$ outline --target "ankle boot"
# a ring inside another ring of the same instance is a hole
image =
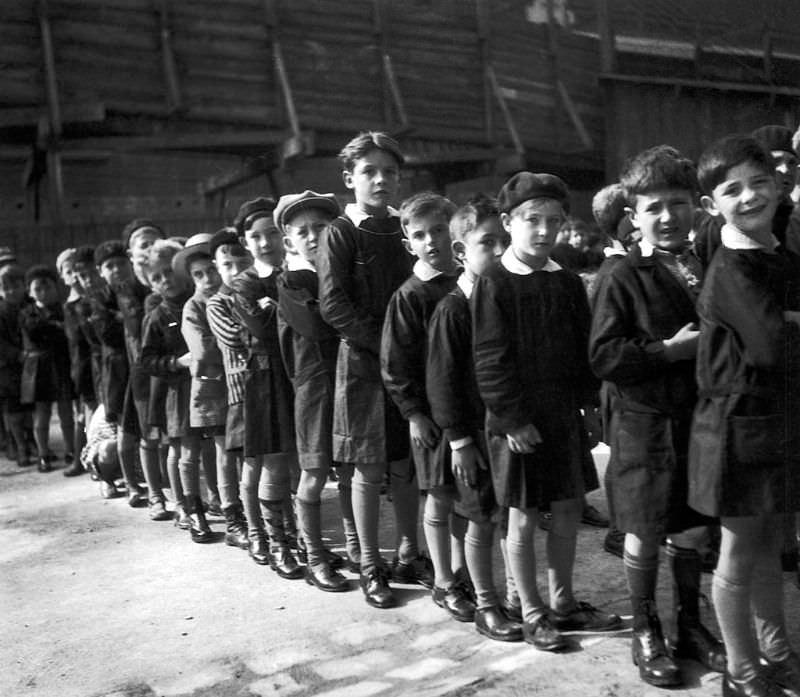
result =
[[[248,530],[248,551],[249,555],[254,562],[260,565],[268,565],[270,561],[269,546],[263,530]]]
[[[208,543],[213,541],[214,535],[206,520],[202,501],[200,497],[187,497],[187,510],[190,520],[190,532],[192,541],[198,543]]]
[[[633,620],[632,659],[639,670],[640,678],[645,682],[652,685],[661,687],[676,686],[682,684],[682,677],[678,667],[672,658],[665,644],[660,621],[657,614],[654,601],[650,599],[640,599]]]
[[[191,521],[186,509],[188,502],[181,500],[175,502],[174,513],[175,525],[181,529],[186,530],[191,529]]]
[[[298,579],[303,577],[303,570],[298,564],[290,549],[284,526],[284,505],[282,501],[270,501],[260,500],[262,514],[269,539],[269,565],[280,577],[288,579]]]
[[[674,629],[669,639],[671,647],[677,657],[695,660],[710,670],[722,673],[726,670],[726,653],[724,644],[713,635],[700,621],[699,602],[702,561],[698,553],[694,550],[668,545],[668,555],[673,576],[673,585]]]
[[[225,508],[223,511],[226,521],[225,543],[230,546],[238,547],[242,549],[249,549],[249,544],[246,521],[243,523],[239,507],[235,505]]]

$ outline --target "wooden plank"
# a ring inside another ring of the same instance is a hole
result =
[[[800,97],[800,88],[771,85],[762,85],[739,82],[700,80],[695,80],[679,78],[657,77],[641,75],[624,75],[616,73],[602,74],[597,77],[602,81],[619,82],[624,83],[658,85],[693,88],[701,90],[708,90],[728,92],[737,92],[759,94],[770,94],[793,97]]]
[[[504,118],[506,127],[510,135],[516,151],[521,153],[525,150],[505,100],[500,90],[494,69],[490,64],[487,70],[487,75],[495,96],[497,100]]]
[[[190,150],[249,147],[258,148],[282,144],[287,138],[284,130],[252,130],[247,131],[213,132],[187,133],[183,132],[144,136],[107,136],[87,138],[72,138],[63,140],[64,148],[72,151],[80,149],[105,149],[115,151]]]
[[[563,82],[558,79],[557,86],[559,95],[564,106],[579,136],[582,143],[586,150],[590,150],[594,149],[594,143],[585,126],[576,107],[571,98]]]
[[[158,6],[160,25],[159,29],[162,64],[166,90],[165,94],[167,114],[172,115],[182,110],[181,93],[175,57],[172,45],[172,30],[170,22],[170,15],[169,0],[159,0]]]
[[[226,174],[208,178],[198,185],[198,194],[208,197],[215,195],[242,183],[269,172],[280,164],[280,159],[274,152],[268,155],[250,160],[242,166]]]
[[[83,104],[64,104],[61,109],[62,123],[85,123],[104,121],[106,113],[104,104],[100,102],[94,102]],[[6,108],[0,109],[0,127],[35,125],[42,115],[42,109],[38,107],[26,107],[22,108]]]
[[[283,103],[293,137],[299,140],[301,136],[300,124],[294,100],[286,66],[283,56],[279,32],[278,15],[276,0],[264,0],[265,25],[267,36],[267,41],[271,43],[273,64],[277,77]]]

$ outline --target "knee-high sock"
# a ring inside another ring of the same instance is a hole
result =
[[[180,456],[179,447],[170,445],[166,461],[168,476],[173,495],[176,505],[185,505],[185,497],[180,476]]]
[[[779,661],[787,658],[792,651],[786,629],[783,602],[783,584],[781,564],[779,553],[767,555],[762,554],[754,570],[751,594],[751,602],[754,618],[756,633],[760,647],[760,652],[773,661]]]
[[[179,471],[181,484],[183,488],[184,496],[186,500],[193,500],[200,497],[200,463],[195,459],[188,457],[182,448],[181,457],[179,463]]]
[[[467,568],[465,552],[465,537],[469,522],[466,518],[452,511],[450,518],[450,553],[451,555],[450,566],[453,571]]]
[[[516,583],[522,609],[523,619],[527,622],[532,622],[546,607],[539,592],[536,573],[536,559],[533,540],[535,509],[527,513],[523,519],[524,524],[510,524],[506,544],[509,564]]]
[[[285,548],[287,544],[286,532],[284,524],[284,500],[270,501],[261,499],[260,502],[261,511],[271,550],[276,551]]]
[[[352,481],[352,506],[361,553],[361,573],[366,573],[381,562],[379,547],[378,527],[379,523],[380,484],[366,480],[357,472]]]
[[[700,556],[696,550],[677,546],[669,540],[666,546],[666,553],[673,577],[673,610],[675,615],[674,622],[678,632],[681,628],[697,626],[700,622],[699,598],[702,566]]]
[[[211,439],[202,439],[200,446],[200,458],[208,496],[210,501],[220,501],[220,496],[218,488],[215,448]]]
[[[719,570],[715,572],[712,584],[712,598],[717,618],[727,653],[727,667],[729,674],[738,679],[752,679],[758,672],[758,647],[751,625],[751,583],[726,578]]]
[[[307,555],[307,562],[310,567],[318,567],[326,565],[321,530],[321,501],[304,501],[298,495],[295,499],[298,521],[306,547]]]
[[[455,581],[451,567],[449,516],[451,506],[449,501],[438,497],[430,491],[426,498],[423,519],[423,528],[427,545],[434,569],[434,581],[436,586],[440,588],[450,588]]]
[[[148,496],[151,500],[156,499],[163,499],[163,484],[161,475],[160,450],[157,442],[153,441],[149,441],[140,444],[139,450],[142,467],[148,489]]]
[[[397,556],[402,561],[409,561],[419,556],[417,529],[418,525],[420,493],[415,479],[393,474],[390,478],[391,486],[392,500],[395,516],[397,539]]]
[[[215,448],[218,489],[222,508],[224,510],[239,504],[239,477],[235,458],[227,453],[224,447],[224,439],[215,436]]]
[[[243,464],[240,485],[240,495],[248,525],[248,533],[252,535],[264,530],[258,495],[258,490],[261,473],[261,465],[253,458],[247,456]]]
[[[655,556],[636,556],[625,550],[623,558],[624,568],[628,585],[634,619],[634,629],[647,624],[647,617],[642,615],[643,602],[648,608],[654,606],[659,562],[657,551]]]
[[[505,576],[505,599],[507,604],[513,606],[518,606],[520,603],[517,587],[510,565],[507,548],[507,537],[504,533],[501,537],[499,543],[504,564]]]
[[[494,533],[494,525],[490,523],[479,524],[473,521],[469,521],[465,537],[465,554],[467,567],[475,590],[477,609],[484,609],[497,606],[499,602],[493,577],[492,558],[492,545]]]
[[[352,465],[342,465],[339,469],[340,473],[338,487],[339,501],[342,519],[346,553],[351,561],[359,564],[361,559],[360,545],[353,512],[352,491]],[[345,476],[344,469],[349,467],[349,471]]]
[[[296,496],[288,490],[287,491],[283,499],[283,511],[284,525],[287,535],[297,539],[298,535],[298,527],[296,517]]]
[[[576,545],[576,536],[572,534],[566,536],[558,534],[554,526],[547,534],[548,577],[550,606],[554,609],[559,610],[571,609],[575,603],[572,582]]]

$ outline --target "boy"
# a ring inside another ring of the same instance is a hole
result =
[[[430,319],[426,371],[426,392],[432,416],[451,452],[452,472],[448,474],[456,489],[456,506],[469,520],[465,541],[465,555],[469,575],[474,585],[476,599],[474,617],[476,631],[492,639],[502,641],[522,640],[521,626],[504,617],[493,579],[492,551],[495,526],[492,517],[497,508],[490,476],[484,429],[485,411],[479,396],[471,359],[472,335],[469,300],[475,280],[498,262],[506,246],[495,201],[487,198],[479,198],[458,209],[450,221],[453,254],[465,266],[455,288],[439,302]]]
[[[281,359],[277,327],[277,280],[284,255],[282,236],[275,225],[273,217],[276,202],[266,197],[245,202],[240,208],[235,221],[240,242],[254,258],[254,264],[231,280],[235,312],[248,334],[249,352],[244,394],[244,463],[241,482],[242,497],[259,503],[269,542],[269,566],[283,579],[301,579],[304,574],[291,550],[291,539],[296,544],[294,515],[291,505],[292,474],[296,467],[292,388]]]
[[[385,474],[389,471],[399,544],[393,570],[394,579],[401,582],[421,582],[428,587],[434,585],[428,561],[419,556],[417,541],[418,494],[409,457],[408,430],[392,402],[388,399],[381,381],[379,358],[381,329],[390,296],[411,274],[410,256],[405,252],[399,217],[389,204],[398,191],[400,170],[404,161],[397,142],[382,132],[365,132],[352,139],[339,154],[345,186],[354,192],[355,203],[347,205],[344,215],[334,220],[323,236],[318,256],[321,315],[342,336],[338,352],[334,420],[334,460],[355,466],[352,487],[353,508],[361,551],[360,584],[367,603],[381,609],[396,605],[378,545],[379,497]]]
[[[287,251],[286,270],[278,277],[279,309],[278,322],[282,355],[295,392],[294,406],[297,451],[301,472],[295,501],[298,521],[307,552],[306,581],[323,591],[338,592],[349,590],[349,583],[333,568],[343,560],[323,547],[321,523],[321,494],[332,465],[333,394],[338,336],[320,317],[319,312],[316,261],[319,238],[327,225],[340,211],[334,195],[306,191],[302,193],[280,197],[274,212],[274,223],[284,234],[283,242]],[[349,518],[351,537],[354,532],[351,507],[348,515],[346,508],[349,498],[341,495],[345,519]]]
[[[597,484],[586,430],[597,432],[595,410],[596,386],[587,361],[590,314],[581,278],[560,267],[548,257],[570,203],[566,186],[556,175],[520,172],[504,184],[498,198],[502,224],[512,239],[498,266],[476,280],[471,300],[474,337],[475,371],[481,397],[486,405],[490,460],[498,505],[509,507],[507,554],[522,606],[524,639],[540,650],[559,651],[571,645],[559,630],[601,631],[619,628],[620,618],[574,599],[572,583],[576,538],[584,491]],[[549,504],[553,520],[547,542],[550,590],[550,608],[543,602],[537,587],[533,541],[538,507]]]
[[[698,167],[702,204],[708,213],[722,218],[721,243],[710,266],[698,304],[700,335],[697,356],[697,375],[700,397],[694,414],[689,455],[689,506],[706,515],[720,516],[722,531],[720,556],[712,585],[713,604],[728,653],[722,693],[728,697],[779,695],[781,686],[793,694],[800,692],[800,660],[789,643],[785,624],[779,552],[782,544],[781,515],[800,510],[798,399],[800,388],[800,258],[778,245],[773,233],[773,219],[778,202],[772,155],[750,136],[734,135],[715,142],[702,154]]]
[[[225,538],[226,544],[244,549],[248,548],[247,527],[243,519],[238,491],[239,482],[235,454],[225,449],[225,428],[227,409],[224,368],[222,355],[207,320],[206,313],[207,300],[220,289],[221,279],[208,250],[212,234],[200,233],[189,238],[185,247],[173,257],[173,267],[177,275],[194,284],[194,293],[184,306],[182,314],[181,332],[191,354],[191,389],[189,409],[189,424],[192,429],[199,429],[213,437],[219,495],[227,526]]]
[[[695,211],[696,174],[693,165],[670,146],[660,146],[640,153],[628,164],[621,178],[631,220],[639,229],[643,238],[603,276],[595,299],[589,359],[596,375],[604,380],[604,397],[610,413],[606,426],[611,453],[606,478],[608,500],[615,526],[626,533],[623,558],[633,612],[633,659],[644,682],[662,687],[681,684],[681,671],[665,645],[655,604],[660,540],[668,534],[666,551],[673,577],[675,604],[675,631],[671,642],[677,656],[695,659],[711,670],[724,671],[724,647],[700,622],[699,603],[702,550],[710,520],[687,508],[687,465],[689,432],[696,393],[694,374],[697,339],[695,304],[702,277],[702,266],[690,248],[688,238]]]
[[[434,570],[433,601],[458,621],[468,622],[474,619],[474,607],[463,584],[457,582],[451,560],[450,527],[454,489],[448,461],[447,445],[440,440],[440,431],[432,419],[425,389],[425,368],[428,322],[437,303],[455,287],[458,269],[453,260],[448,224],[455,208],[450,201],[436,194],[426,192],[415,195],[403,202],[399,212],[404,236],[403,244],[411,255],[417,257],[412,274],[392,295],[386,311],[381,342],[381,371],[385,388],[403,417],[407,420],[419,489],[427,492],[423,516],[423,528]],[[463,562],[463,531],[454,535]],[[466,575],[463,563],[459,570]]]
[[[165,234],[161,227],[149,219],[135,219],[127,224],[123,229],[121,239],[131,261],[134,276],[142,286],[147,287],[146,274],[146,269],[148,258],[148,251],[157,239],[165,239]]]

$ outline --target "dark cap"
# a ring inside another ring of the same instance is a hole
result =
[[[16,263],[17,259],[15,254],[12,251],[10,247],[6,246],[2,246],[0,249],[0,265],[3,265]]]
[[[94,262],[96,266],[100,266],[106,260],[113,257],[119,257],[128,258],[126,246],[120,240],[107,240],[97,245],[94,250]]]
[[[792,131],[784,126],[776,125],[767,125],[753,131],[751,135],[761,146],[770,151],[781,151],[794,153],[794,149],[792,146]]]
[[[160,237],[164,239],[165,235],[161,227],[151,220],[147,219],[135,219],[127,224],[123,229],[121,239],[126,250],[129,247],[131,239],[136,232],[143,229],[148,228],[152,229],[157,232]]]
[[[283,225],[300,211],[308,209],[319,209],[333,217],[337,216],[341,210],[334,194],[322,194],[309,190],[301,193],[286,195],[280,197],[273,213],[273,218],[276,225],[283,233]]]
[[[234,228],[229,227],[225,227],[214,233],[208,241],[208,252],[213,258],[218,247],[225,245],[237,245],[241,246],[239,236]]]
[[[559,201],[565,213],[569,213],[569,194],[566,184],[557,176],[545,173],[535,173],[524,171],[512,176],[503,186],[498,195],[498,208],[501,213],[508,213],[521,204],[531,199],[544,198]]]
[[[276,204],[272,198],[260,197],[255,199],[247,201],[241,205],[234,221],[237,233],[243,237],[246,231],[260,218],[268,217],[271,221]]]

